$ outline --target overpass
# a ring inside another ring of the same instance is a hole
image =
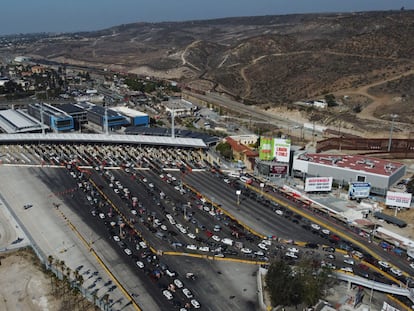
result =
[[[383,292],[407,297],[409,299],[414,303],[414,288],[409,288],[397,287],[394,285],[390,285],[378,282],[361,277],[348,273],[337,271],[334,272],[335,276],[339,279],[353,284],[357,284],[365,287],[371,289]]]
[[[8,144],[15,143],[19,144],[24,143],[83,143],[126,144],[178,147],[199,148],[207,148],[207,146],[202,139],[196,138],[190,138],[158,136],[141,135],[103,134],[61,133],[49,133],[45,134],[39,133],[29,133],[25,134],[0,134],[0,144]]]

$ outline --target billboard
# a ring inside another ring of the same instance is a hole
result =
[[[333,178],[331,177],[313,177],[309,178],[306,178],[305,183],[305,192],[322,191],[331,191],[332,189],[332,184]]]
[[[290,149],[291,143],[290,139],[282,139],[276,138],[278,139],[274,139],[274,157],[276,161],[288,163],[289,162],[290,154]]]
[[[386,202],[385,200],[386,205],[392,206],[409,208],[411,203],[412,195],[411,193],[407,193],[397,192],[387,191],[386,198]]]
[[[273,138],[265,137],[261,137],[260,140],[259,154],[259,158],[260,160],[269,161],[273,160],[274,156],[274,140]]]
[[[271,164],[270,167],[270,174],[281,175],[287,175],[288,171],[288,165],[278,164]]]
[[[349,198],[352,199],[357,199],[370,197],[369,196],[371,188],[371,187],[370,183],[364,182],[351,182],[349,185]]]

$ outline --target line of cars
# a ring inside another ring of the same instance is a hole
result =
[[[177,273],[170,269],[167,265],[160,263],[158,256],[150,251],[147,244],[139,236],[135,234],[133,228],[129,227],[126,217],[117,213],[117,211],[113,209],[105,202],[101,198],[99,192],[94,190],[89,181],[87,180],[86,175],[79,172],[73,171],[77,179],[82,179],[82,188],[85,192],[85,196],[90,196],[93,200],[87,200],[91,207],[91,214],[99,217],[107,227],[112,240],[115,245],[118,245],[125,255],[131,258],[138,269],[143,271],[152,279],[164,283],[163,279],[173,276],[177,277]],[[182,306],[183,311],[185,307],[192,308],[200,308],[201,304],[193,296],[190,289],[182,287],[179,279],[175,279],[173,283],[163,285],[165,294],[165,290],[169,290],[174,297],[178,297],[171,302],[176,306]],[[107,174],[103,173],[105,179],[109,182],[113,182],[113,187],[125,189],[121,182],[113,178],[111,173]],[[133,200],[131,196],[134,190],[133,188],[128,195],[113,192],[120,196],[127,209]],[[172,291],[171,284],[180,289],[180,293]],[[188,299],[187,303],[182,300]]]

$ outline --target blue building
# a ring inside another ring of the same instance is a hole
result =
[[[119,129],[123,126],[129,125],[129,121],[126,117],[111,109],[106,109],[105,107],[97,105],[87,102],[82,102],[75,105],[82,108],[87,111],[87,116],[88,122],[91,122],[97,125],[102,127],[102,130],[105,130],[106,118],[107,118],[108,129],[111,130]]]
[[[36,103],[32,104],[29,104],[28,109],[28,114],[47,125],[55,132],[63,132],[72,131],[74,128],[74,124],[73,117],[68,114],[64,111],[58,108],[48,104],[44,103]]]
[[[133,109],[123,106],[120,106],[116,107],[111,107],[111,110],[113,110],[125,116],[129,119],[131,127],[132,126],[139,126],[148,127],[150,119],[148,114],[141,112],[137,110]]]

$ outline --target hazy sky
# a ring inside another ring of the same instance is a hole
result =
[[[102,29],[117,25],[136,22],[152,22],[194,20],[238,16],[269,15],[275,15],[297,13],[336,12],[368,11],[375,10],[398,10],[403,6],[407,9],[414,9],[414,0],[149,0],[145,1],[139,0],[1,0],[0,13],[0,34],[30,33],[37,32],[66,32],[85,31]]]

